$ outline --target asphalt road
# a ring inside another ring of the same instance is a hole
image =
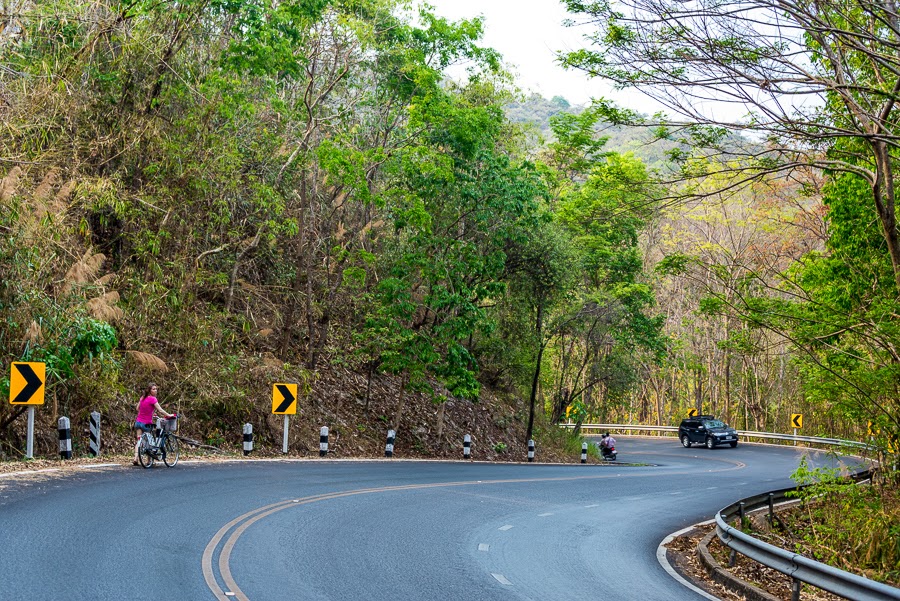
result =
[[[0,600],[117,600],[134,599],[279,601],[284,600],[518,600],[635,599],[677,601],[703,598],[673,579],[656,561],[656,548],[667,534],[712,517],[716,511],[742,497],[791,485],[790,476],[801,453],[793,448],[743,444],[734,449],[681,448],[677,440],[618,437],[619,464],[595,465],[490,464],[455,462],[309,460],[276,462],[182,463],[172,469],[159,465],[149,470],[116,467],[77,471],[75,475],[38,482],[0,479]],[[818,465],[833,462],[824,454],[816,454]]]

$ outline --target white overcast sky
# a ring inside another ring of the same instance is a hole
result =
[[[573,105],[589,103],[590,99],[601,97],[612,100],[621,106],[649,114],[661,111],[672,115],[670,110],[636,90],[615,90],[608,84],[597,78],[589,78],[580,71],[564,69],[556,63],[556,53],[584,47],[583,35],[592,31],[584,26],[567,27],[562,24],[564,20],[571,17],[560,0],[424,0],[434,8],[437,14],[453,20],[483,16],[485,20],[483,44],[500,52],[515,74],[519,86],[525,91],[535,91],[549,99],[556,95],[563,96]],[[739,119],[747,110],[738,106],[710,104],[709,112],[718,113],[720,117]],[[450,72],[451,77],[464,77],[464,70],[459,73]]]
[[[485,32],[483,43],[501,53],[517,75],[517,82],[524,90],[537,92],[548,98],[558,95],[563,96],[573,104],[585,104],[593,97],[613,98],[626,103],[625,95],[614,93],[604,82],[590,79],[579,71],[567,71],[555,62],[556,52],[576,49],[583,46],[581,38],[583,31],[576,27],[564,27],[563,22],[568,16],[560,0],[427,0],[437,14],[455,20],[480,16],[485,17]],[[629,95],[626,99],[634,101],[636,97]],[[640,110],[645,107],[630,106]]]

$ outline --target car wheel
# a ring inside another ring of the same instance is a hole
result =
[[[687,434],[683,434],[681,438],[681,442],[684,448],[691,448],[691,443],[689,438]]]
[[[736,447],[738,444],[737,440],[729,443],[731,447],[732,448],[736,448]]]
[[[716,445],[716,444],[714,440],[711,436],[706,438],[705,444],[708,449],[713,449]]]

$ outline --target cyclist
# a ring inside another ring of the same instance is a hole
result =
[[[139,401],[136,408],[137,412],[136,420],[133,428],[136,434],[136,441],[133,461],[133,465],[139,465],[138,456],[138,452],[141,436],[143,432],[151,432],[153,429],[153,417],[156,412],[168,419],[175,416],[169,413],[162,408],[157,399],[158,388],[156,384],[151,382],[148,386],[145,393]]]

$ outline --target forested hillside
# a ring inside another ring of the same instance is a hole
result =
[[[604,153],[592,135],[598,117],[590,113],[557,124],[556,142],[538,149],[528,147],[523,129],[507,120],[502,109],[512,101],[497,53],[479,46],[480,21],[446,22],[426,10],[414,16],[391,2],[201,3],[184,4],[44,3],[26,5],[2,30],[2,144],[0,344],[5,360],[47,363],[49,409],[41,412],[48,450],[55,415],[69,415],[78,424],[92,410],[102,411],[126,438],[135,401],[150,379],[159,381],[163,401],[188,416],[193,430],[211,443],[228,442],[247,420],[272,437],[271,385],[280,381],[301,383],[306,437],[326,421],[341,423],[345,434],[382,441],[386,427],[398,429],[398,445],[440,448],[444,407],[476,404],[515,426],[504,443],[522,445],[580,394],[606,404],[627,394],[639,359],[652,362],[666,353],[649,286],[643,276],[637,236],[651,213],[655,191],[639,159]],[[0,408],[0,437],[4,453],[17,455],[22,447],[21,406]],[[463,59],[475,65],[469,82],[459,85],[442,78],[442,68]],[[340,416],[349,389],[354,407],[374,408],[355,423]],[[406,410],[409,399],[430,404],[434,411]],[[349,385],[356,373],[368,383],[361,389]]]
[[[126,446],[135,402],[150,380],[160,383],[163,402],[185,414],[192,433],[210,444],[237,445],[241,423],[255,423],[262,441],[274,441],[280,427],[269,408],[273,382],[296,382],[301,386],[299,448],[313,449],[320,425],[336,427],[351,451],[377,449],[388,427],[398,430],[398,448],[426,455],[457,447],[460,433],[481,428],[482,452],[494,454],[532,438],[558,446],[554,424],[562,419],[675,424],[691,407],[715,413],[742,429],[787,431],[790,413],[806,414],[805,434],[865,438],[869,421],[885,442],[897,433],[895,229],[881,196],[872,201],[867,154],[842,135],[827,147],[795,138],[786,124],[780,138],[712,121],[670,121],[603,102],[574,107],[564,98],[517,97],[499,54],[482,45],[479,19],[452,22],[389,0],[265,2],[95,3],[68,1],[20,4],[0,28],[2,117],[0,169],[0,350],[4,361],[42,361],[48,366],[48,407],[40,412],[43,452],[52,452],[54,418],[66,414],[79,424],[95,409],[107,416]],[[23,445],[22,407],[0,404],[0,454],[18,456]],[[587,49],[567,56],[569,65],[613,78],[623,74]],[[472,67],[465,83],[446,79],[445,68],[463,62]],[[833,107],[818,117],[838,123],[847,116]],[[661,75],[649,68],[621,85]],[[9,368],[0,379],[0,395],[8,396]]]

